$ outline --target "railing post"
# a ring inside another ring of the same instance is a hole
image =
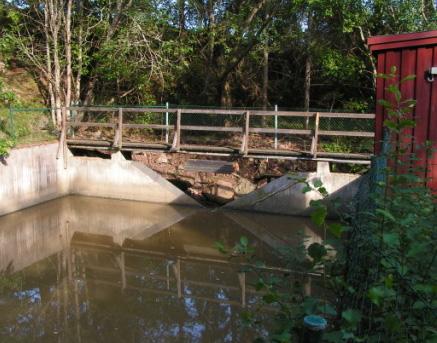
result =
[[[248,155],[249,145],[249,140],[250,116],[250,111],[246,111],[248,112],[245,112],[245,124],[243,130],[242,144],[241,146],[240,153],[246,156]]]
[[[169,142],[169,127],[168,129],[169,123],[169,114],[167,111],[165,114],[165,120],[166,130],[165,141],[167,145]],[[166,103],[166,109],[170,108],[169,107],[169,103],[167,101]]]
[[[277,114],[275,114],[274,119],[275,134],[274,141],[274,149],[277,150],[278,148],[278,136],[277,132],[278,128],[278,118]],[[279,111],[278,110],[278,106],[276,104],[275,106],[275,112]]]
[[[123,110],[120,106],[118,116],[118,140],[117,144],[120,150],[122,149],[122,145],[123,139],[122,140],[123,134]]]
[[[315,123],[314,130],[311,147],[311,153],[313,157],[313,158],[317,158],[317,147],[318,143],[319,125],[320,113],[318,112],[316,113],[315,114]]]
[[[180,145],[181,125],[181,109],[178,109],[175,123],[175,130],[173,142],[171,150],[177,152],[180,150]]]

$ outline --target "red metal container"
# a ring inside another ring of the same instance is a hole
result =
[[[433,152],[432,157],[427,157],[424,149],[418,149],[427,141],[432,141],[433,148],[437,150],[437,74],[434,83],[428,80],[432,76],[428,73],[432,67],[437,67],[437,30],[425,32],[373,37],[368,39],[368,44],[377,61],[377,73],[390,73],[391,67],[395,65],[400,78],[413,74],[417,76],[415,80],[404,83],[401,87],[403,97],[416,99],[417,103],[412,116],[416,124],[415,128],[400,138],[405,142],[407,140],[412,142],[413,153],[419,158],[418,165],[426,167],[430,188],[437,192],[437,152]],[[384,107],[377,105],[376,110],[375,133],[375,154],[380,151],[383,131]],[[391,100],[385,89],[391,81],[378,78],[376,86],[376,98]]]

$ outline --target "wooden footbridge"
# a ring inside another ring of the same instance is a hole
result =
[[[63,118],[61,142],[65,147],[96,150],[182,152],[194,154],[227,155],[237,155],[245,157],[264,158],[320,160],[353,163],[368,163],[373,153],[374,137],[374,114],[319,112],[302,112],[286,111],[206,109],[123,107],[118,108],[98,107],[71,107],[62,109]],[[354,140],[355,146],[363,144],[359,142],[367,141],[367,149],[360,149],[326,149],[326,145],[322,144],[324,138],[329,142],[348,138]],[[348,121],[348,125],[331,125],[339,121]],[[210,138],[221,134],[226,138],[216,140]],[[202,134],[210,136],[206,139],[198,139]],[[367,125],[359,125],[365,121]]]

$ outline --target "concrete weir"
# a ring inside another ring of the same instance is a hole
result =
[[[58,142],[13,149],[6,159],[1,160],[0,169],[0,216],[9,213],[69,194],[177,205],[200,206],[200,204],[161,176],[140,162],[126,161],[121,153],[114,153],[111,159],[72,156],[70,151],[65,158],[56,159]],[[289,215],[308,215],[310,210],[310,201],[321,197],[315,192],[302,193],[304,185],[297,180],[302,179],[310,181],[320,179],[330,195],[326,200],[328,204],[333,198],[340,198],[343,203],[351,202],[358,189],[361,178],[356,174],[331,173],[327,162],[318,162],[318,167],[316,172],[285,175],[246,195],[227,204],[225,208]]]
[[[330,173],[329,162],[318,162],[316,172],[308,172],[285,175],[269,183],[263,187],[229,203],[224,207],[237,210],[245,210],[278,214],[291,215],[308,216],[311,210],[310,205],[311,200],[318,200],[323,198],[317,191],[303,192],[305,185],[301,180],[307,180],[310,184],[319,179],[329,194],[327,198],[324,200],[328,207],[331,216],[336,216],[331,205],[335,199],[339,199],[342,204],[350,204],[353,200],[355,195],[358,191],[359,185],[362,179],[361,175],[345,173]]]
[[[58,142],[37,145],[13,149],[8,157],[2,160],[0,164],[0,216],[12,212],[70,194],[152,202],[179,205],[200,206],[197,202],[156,173],[138,162],[126,161],[121,154],[115,154],[113,159],[109,160],[98,158],[67,156],[67,168],[65,168],[63,158],[56,159]]]

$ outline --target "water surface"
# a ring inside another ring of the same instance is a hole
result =
[[[14,213],[0,218],[0,289],[0,342],[232,342],[251,341],[258,333],[241,325],[241,312],[259,304],[262,294],[254,289],[255,276],[242,271],[239,261],[222,254],[213,246],[217,240],[231,247],[244,235],[256,249],[257,257],[275,272],[283,267],[276,251],[283,245],[294,246],[302,242],[302,231],[309,237],[305,244],[320,240],[319,234],[306,219],[281,216],[217,210],[213,211],[194,208],[74,196],[69,196]],[[265,316],[271,316],[273,309],[265,308]]]

